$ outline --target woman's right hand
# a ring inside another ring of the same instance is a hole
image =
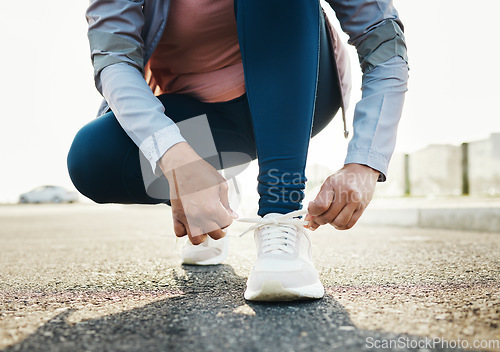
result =
[[[196,245],[206,241],[207,235],[215,239],[219,239],[225,236],[223,229],[229,226],[237,215],[230,207],[228,200],[228,187],[224,178],[209,164],[198,156],[196,152],[184,141],[171,147],[162,157],[159,164],[169,183],[175,236],[181,237],[188,235],[191,242]]]

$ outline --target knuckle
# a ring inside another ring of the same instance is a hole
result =
[[[318,204],[317,210],[321,212],[322,213],[327,211],[329,207],[328,206],[327,204],[320,204],[319,206]]]
[[[357,190],[352,189],[349,193],[349,201],[353,203],[358,204],[361,202],[361,193]]]
[[[345,226],[345,222],[341,219],[336,218],[332,223],[333,226],[339,229],[343,228]]]
[[[179,219],[183,219],[185,217],[185,213],[184,209],[174,208],[172,210],[172,214],[174,218]]]
[[[199,215],[200,211],[200,207],[194,205],[189,202],[188,202],[184,205],[183,210],[183,211],[186,215],[188,214],[191,216],[195,216]]]
[[[344,228],[347,230],[352,228],[354,226],[355,222],[356,221],[351,220],[346,224],[345,224]]]
[[[202,236],[196,236],[191,238],[191,241],[193,245],[198,245],[204,242],[204,239],[202,239]]]
[[[311,226],[310,227],[314,229],[318,228],[321,225],[317,222],[316,218],[311,222]]]
[[[217,220],[217,226],[222,230],[226,229],[228,227],[232,224],[232,219],[228,219],[225,218]]]
[[[342,191],[341,193],[347,198],[351,198],[355,192],[355,190],[353,188],[346,185],[342,187]]]
[[[219,208],[216,203],[212,203],[208,205],[206,209],[207,213],[208,214],[212,216],[217,215],[219,212]]]
[[[218,231],[214,233],[210,236],[210,237],[215,240],[218,240],[223,238],[224,236],[225,238],[226,233],[223,231]]]
[[[353,185],[346,185],[344,188],[347,194],[352,194],[356,192],[355,188],[353,187],[351,186]]]
[[[329,223],[329,221],[326,217],[322,216],[318,217],[316,217],[315,222],[319,225],[324,225],[328,223]]]
[[[321,210],[321,211],[325,211],[328,210],[330,204],[328,202],[326,195],[323,197],[319,198],[316,204],[317,204],[317,208]]]
[[[355,204],[353,205],[359,206],[361,202],[361,201],[358,194],[353,194],[350,198],[350,203]]]
[[[222,224],[221,223],[221,228],[225,228],[231,225],[233,221],[233,219],[229,216],[225,219],[224,220]]]
[[[207,217],[199,211],[194,211],[186,214],[186,220],[187,222],[190,226],[195,225],[200,226],[203,222],[203,220]]]

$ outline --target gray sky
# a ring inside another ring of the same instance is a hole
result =
[[[66,155],[73,137],[79,128],[94,117],[100,98],[93,85],[92,72],[86,35],[84,12],[88,3],[84,1],[53,0],[49,2],[29,0],[3,2],[0,6],[2,16],[0,36],[3,47],[0,63],[2,68],[0,88],[2,123],[0,131],[0,157],[2,168],[0,179],[0,202],[17,200],[18,194],[42,184],[57,184],[72,187],[66,169]],[[496,25],[500,4],[493,0],[479,0],[472,4],[461,0],[417,1],[395,0],[395,4],[405,25],[411,67],[409,90],[399,132],[397,152],[410,152],[435,143],[455,144],[485,138],[492,132],[500,132],[500,114],[497,109],[500,90],[495,86],[500,79],[496,61],[500,53],[498,42],[499,32]],[[336,121],[312,142],[309,157],[310,163],[321,163],[333,168],[341,166],[348,145],[343,139],[339,115]],[[354,81],[353,99],[348,116],[352,119],[355,101],[359,99],[360,75],[355,52],[350,49]]]

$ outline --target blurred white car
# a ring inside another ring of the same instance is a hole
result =
[[[78,193],[76,192],[68,191],[62,187],[58,186],[52,186],[49,185],[45,186],[41,186],[29,192],[21,194],[19,198],[19,203],[58,203],[67,202],[72,203],[78,201]]]

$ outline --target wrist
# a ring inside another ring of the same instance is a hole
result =
[[[344,165],[344,169],[357,173],[363,173],[368,174],[374,178],[376,180],[377,180],[381,172],[369,166],[364,164],[351,163],[349,164]]]
[[[196,152],[190,147],[188,143],[184,142],[181,142],[174,145],[167,150],[160,159],[158,163],[165,176],[173,170],[182,166],[196,161],[200,159]]]

